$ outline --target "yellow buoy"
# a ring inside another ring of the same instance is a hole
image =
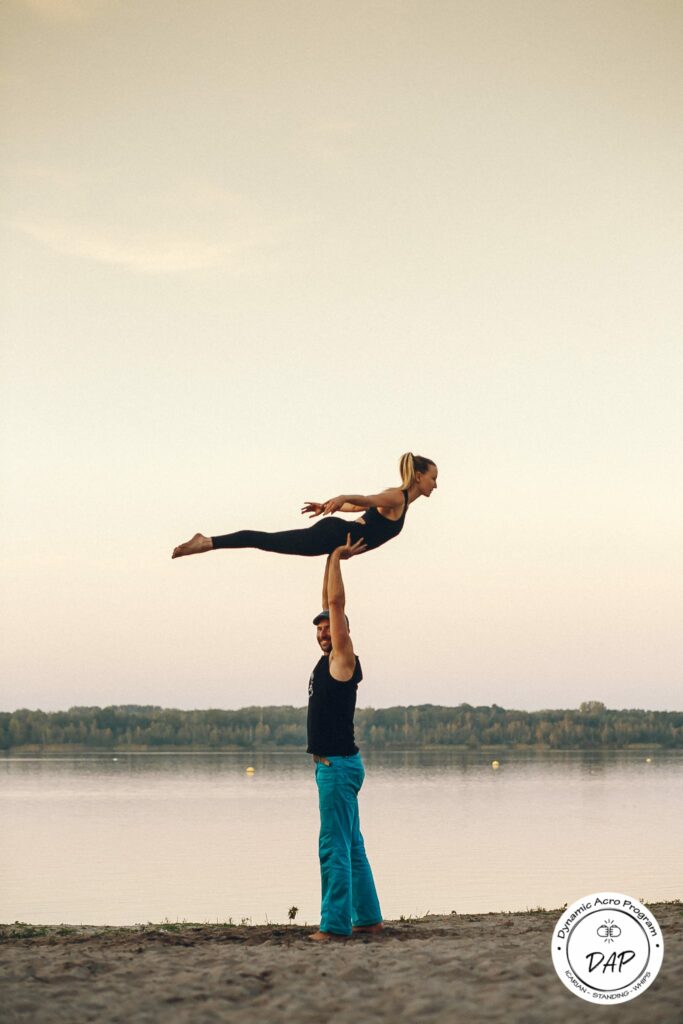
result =
[[[253,767],[250,766],[246,768],[246,773],[252,775],[250,774],[254,774],[255,770]]]
[[[500,766],[500,764],[498,760],[493,760],[491,763],[491,767],[494,769],[498,769]]]

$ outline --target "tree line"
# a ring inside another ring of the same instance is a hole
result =
[[[631,746],[683,747],[683,712],[608,709],[599,701],[587,701],[577,709],[529,712],[505,709],[497,705],[448,707],[429,704],[378,709],[368,708],[356,710],[355,731],[359,746],[382,749],[399,749],[440,746],[469,749],[487,746],[528,746],[546,749],[572,749],[625,748]],[[48,712],[25,709],[0,713],[0,750],[61,748],[134,750],[189,748],[198,750],[292,748],[306,749],[306,708],[289,706],[249,707],[236,710],[180,710],[154,706],[120,705],[105,707],[73,707],[66,711]]]

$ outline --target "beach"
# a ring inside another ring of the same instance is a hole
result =
[[[435,915],[386,923],[383,936],[357,936],[345,942],[314,944],[305,938],[314,929],[291,925],[256,926],[169,924],[125,928],[0,925],[0,1001],[3,1024],[79,1024],[90,1021],[106,1024],[174,1022],[181,1024],[217,1024],[221,1022],[281,1024],[335,1020],[335,1024],[361,1024],[365,1021],[417,1021],[438,1024],[569,1024],[618,1017],[619,1024],[682,1024],[683,1016],[683,904],[650,904],[666,940],[664,960],[658,977],[646,992],[615,1010],[589,1004],[570,993],[559,980],[551,963],[550,940],[560,910],[513,913]]]

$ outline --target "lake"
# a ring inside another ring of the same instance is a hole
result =
[[[138,753],[0,756],[0,922],[124,925],[169,920],[266,923],[287,921],[289,907],[299,907],[295,922],[317,924],[319,911],[318,810],[311,758],[302,753]],[[603,752],[460,752],[363,752],[367,778],[360,796],[361,824],[384,915],[388,919],[427,913],[473,913],[559,907],[597,890],[615,890],[652,902],[683,897],[681,881],[683,753],[657,751]]]

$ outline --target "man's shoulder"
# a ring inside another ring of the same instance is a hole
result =
[[[328,666],[328,670],[331,677],[338,682],[359,682],[362,678],[362,672],[358,655],[354,654],[352,658],[347,661],[344,660],[336,665],[340,673],[345,678],[337,678],[332,672],[331,666],[332,662]]]

